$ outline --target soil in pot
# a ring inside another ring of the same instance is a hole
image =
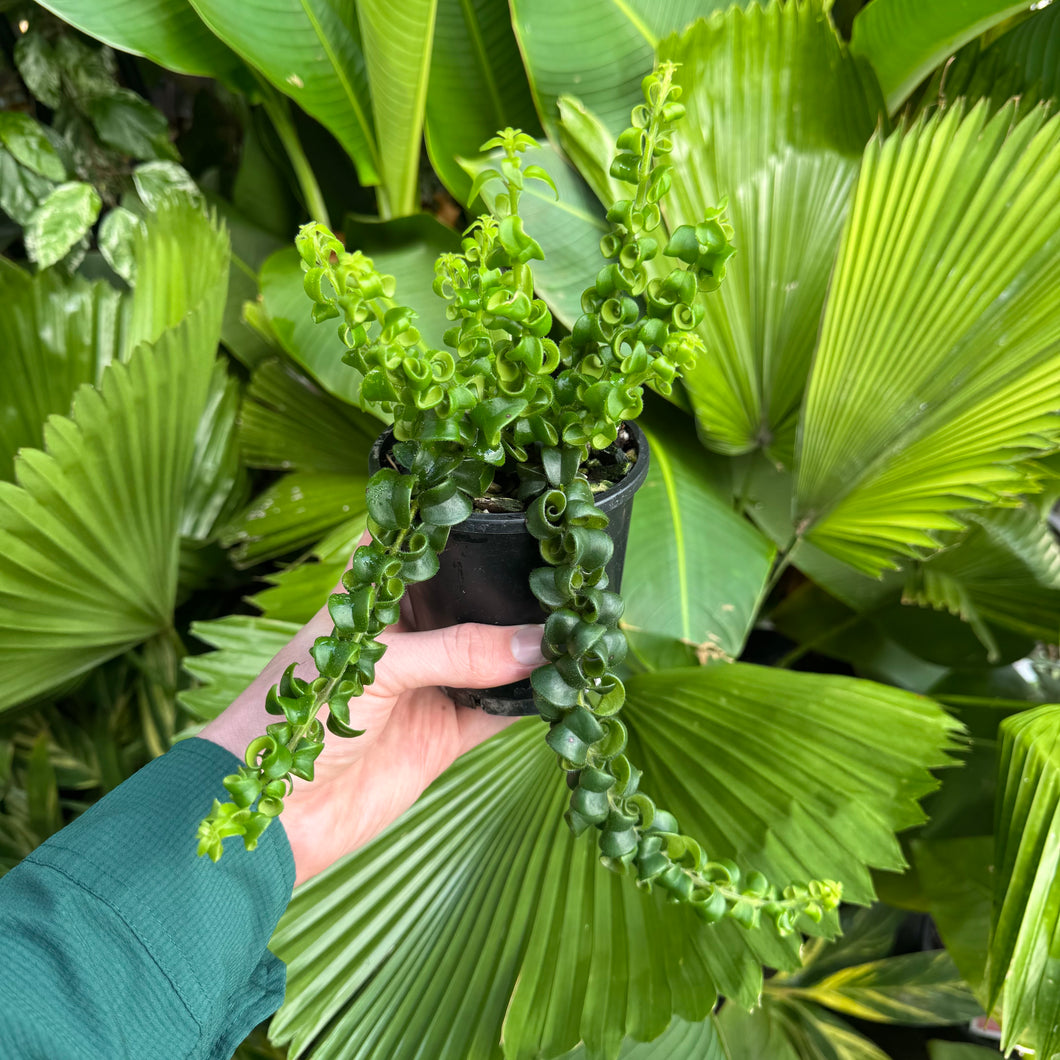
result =
[[[465,621],[504,625],[542,623],[547,615],[529,589],[529,574],[543,564],[537,542],[526,528],[524,512],[495,509],[512,506],[503,493],[483,500],[495,510],[474,512],[466,521],[452,528],[446,548],[441,552],[439,572],[430,580],[409,585],[402,608],[402,617],[412,630],[438,629]],[[648,442],[636,424],[626,424],[618,444],[636,457],[619,482],[595,496],[598,506],[610,517],[608,532],[616,546],[606,570],[610,590],[620,589],[634,495],[648,473]],[[491,689],[444,688],[457,704],[509,716],[535,715],[536,710],[529,680]],[[372,473],[389,460],[392,437],[388,431],[375,442],[369,459]],[[615,458],[604,452],[593,469],[598,479],[616,464]]]

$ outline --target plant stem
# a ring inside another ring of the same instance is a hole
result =
[[[646,204],[651,175],[655,159],[655,150],[663,119],[661,110],[653,107],[648,126],[645,130],[646,142],[638,164],[638,177],[634,205],[634,209],[643,209]],[[662,77],[659,92],[660,98],[665,98],[669,91],[672,82],[674,67],[665,63],[660,72]]]
[[[855,627],[865,619],[865,615],[860,612],[855,614],[827,630],[823,633],[801,644],[797,645],[780,658],[774,665],[781,669],[789,668],[807,654],[813,651],[833,638]]]
[[[772,593],[792,561],[799,542],[798,538],[791,546],[780,554],[767,582],[761,600],[766,600]]]
[[[302,146],[292,119],[288,100],[260,76],[256,74],[262,93],[262,103],[289,158],[304,199],[306,208],[312,219],[330,227],[330,221],[321,190]]]
[[[329,678],[327,682],[316,695],[314,705],[306,721],[295,728],[290,739],[286,743],[287,748],[293,752],[297,750],[301,742],[311,730],[319,712],[328,700],[341,678]],[[413,526],[401,530],[391,549],[398,552],[412,531]],[[350,639],[356,644],[360,644],[364,639],[366,635],[362,633],[355,633]],[[414,507],[413,516],[417,513]],[[331,635],[335,634],[334,627]]]

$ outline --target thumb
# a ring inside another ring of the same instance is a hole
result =
[[[395,633],[379,638],[387,643],[387,651],[377,670],[375,688],[385,694],[395,695],[412,689],[439,685],[476,688],[488,688],[525,679],[532,670],[546,662],[540,650],[542,627],[537,625],[511,626],[466,623],[430,631]]]

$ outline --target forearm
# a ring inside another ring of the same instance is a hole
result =
[[[225,794],[220,779],[236,765],[228,751],[202,740],[189,740],[157,759],[52,838],[0,881],[0,924],[5,972],[0,977],[0,1056],[55,1058],[227,1057],[247,1032],[281,1003],[284,986],[284,966],[267,951],[267,942],[289,899],[294,879],[293,859],[282,827],[270,828],[254,855],[234,848],[218,866],[195,856],[195,833],[205,804]]]

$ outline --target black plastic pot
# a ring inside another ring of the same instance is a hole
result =
[[[464,622],[510,625],[541,623],[548,616],[529,589],[529,573],[543,565],[537,542],[527,530],[523,513],[476,513],[451,530],[447,546],[440,556],[440,571],[430,580],[409,585],[402,607],[402,618],[412,630],[437,629]],[[634,495],[646,478],[649,460],[647,439],[635,424],[628,424],[638,456],[636,462],[619,483],[596,498],[597,504],[610,518],[608,531],[616,547],[607,568],[609,587],[616,592],[620,589]],[[536,714],[529,680],[491,689],[444,688],[457,704],[510,717]],[[370,473],[377,471],[392,442],[389,430],[375,442],[369,457]]]

